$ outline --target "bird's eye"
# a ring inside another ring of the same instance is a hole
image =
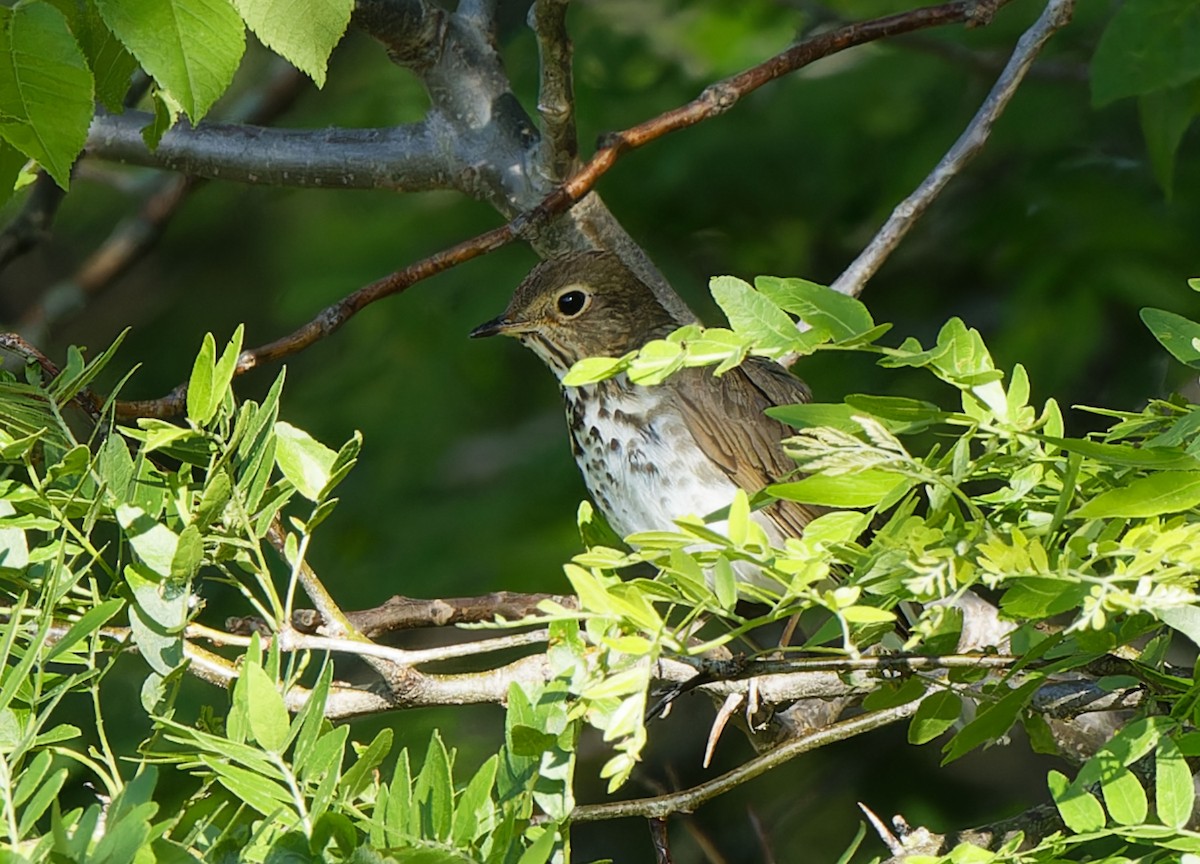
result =
[[[563,315],[569,317],[573,317],[581,313],[587,305],[587,295],[582,291],[573,289],[566,291],[560,295],[557,300],[557,309]]]

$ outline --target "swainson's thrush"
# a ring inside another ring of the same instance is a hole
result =
[[[752,358],[718,378],[705,368],[684,368],[656,386],[634,385],[623,375],[592,385],[562,388],[574,455],[592,497],[613,528],[623,536],[646,530],[676,530],[673,519],[687,515],[705,516],[729,506],[738,487],[752,494],[796,469],[780,445],[788,429],[763,413],[767,407],[809,401],[811,395],[804,383],[774,362]],[[671,315],[649,288],[616,255],[595,250],[556,257],[537,265],[517,288],[505,313],[471,331],[472,338],[501,334],[515,337],[535,352],[560,380],[579,359],[598,356],[617,357],[669,333],[682,323]],[[774,544],[798,535],[817,512],[799,504],[780,500],[753,514]]]

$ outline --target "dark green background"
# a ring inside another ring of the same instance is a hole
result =
[[[1194,132],[1183,142],[1172,196],[1164,195],[1149,167],[1132,100],[1093,111],[1086,81],[1088,62],[1109,11],[1086,3],[1000,122],[985,153],[944,193],[863,296],[878,320],[895,322],[892,344],[911,334],[928,343],[951,314],[980,329],[1003,369],[1019,361],[1029,369],[1036,398],[1131,409],[1185,384],[1184,371],[1161,351],[1136,318],[1140,306],[1160,306],[1196,317],[1200,304],[1184,282],[1200,272],[1200,164]],[[428,597],[512,590],[566,590],[559,565],[579,548],[573,517],[584,490],[571,461],[552,377],[514,343],[467,341],[470,328],[497,313],[535,256],[513,245],[367,309],[337,334],[289,361],[282,416],[336,447],[357,428],[366,439],[359,467],[340,489],[342,505],[318,533],[309,558],[343,606],[368,607],[396,593]],[[611,209],[706,320],[718,320],[704,288],[711,274],[799,276],[831,281],[957,136],[990,87],[997,65],[1041,7],[1017,0],[988,29],[927,33],[919,46],[867,46],[765,87],[722,117],[663,139],[619,162],[598,187]],[[41,345],[55,357],[71,342],[99,351],[125,326],[133,329],[113,371],[143,364],[123,394],[131,399],[159,396],[183,379],[206,330],[222,339],[245,321],[248,345],[271,341],[353,288],[499,222],[492,210],[451,193],[399,196],[385,193],[286,190],[211,184],[192,197],[153,254]],[[940,830],[985,821],[1043,800],[1046,763],[1027,758],[1024,741],[938,770],[936,747],[908,748],[899,729],[809,755],[674,825],[677,860],[766,861],[755,819],[778,861],[832,861],[849,842],[861,820],[855,802]],[[599,132],[629,126],[693,97],[710,81],[764,58],[791,42],[800,17],[786,2],[695,3],[607,0],[571,8],[583,155]],[[307,92],[284,122],[294,126],[379,126],[418,119],[425,103],[420,87],[366,38],[353,33],[334,56],[326,89]],[[83,174],[64,205],[50,240],[3,274],[0,316],[14,321],[33,296],[69,274],[136,199]],[[693,783],[714,773],[698,767],[710,709],[698,701],[651,730],[652,758],[627,789],[633,795]],[[498,744],[502,712],[485,708],[406,712],[364,723],[360,738],[387,722],[419,751],[435,725],[472,765]],[[796,367],[823,401],[856,391],[946,399],[923,378],[879,370],[863,359],[829,353]],[[652,860],[643,823],[580,827],[577,859]],[[504,55],[527,108],[533,106],[537,56],[521,10],[505,5]],[[587,739],[581,798],[597,801],[602,748]],[[718,769],[748,758],[748,745],[732,733],[718,747]],[[945,45],[964,46],[994,66],[987,73],[943,56]],[[850,18],[897,10],[895,3],[855,2],[836,7]],[[703,859],[691,830],[700,831],[724,858]],[[262,392],[275,368],[248,377],[243,393]],[[1096,420],[1072,411],[1073,431],[1092,429]],[[229,611],[214,594],[211,620]],[[415,633],[408,645],[442,637]]]

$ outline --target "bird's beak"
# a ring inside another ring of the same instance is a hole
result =
[[[512,325],[503,314],[476,327],[470,332],[469,337],[473,339],[487,337],[505,333]]]
[[[511,319],[503,314],[474,328],[469,334],[470,338],[480,338],[498,335],[517,336],[530,329],[526,322]]]

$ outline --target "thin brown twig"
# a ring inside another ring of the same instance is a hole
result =
[[[866,43],[931,27],[964,22],[975,25],[987,23],[994,11],[1011,0],[993,0],[989,4],[971,0],[956,1],[846,25],[811,37],[757,65],[709,86],[694,100],[626,130],[605,136],[598,152],[586,165],[535,209],[559,212],[561,197],[573,203],[587,194],[620,157],[672,132],[691,126],[726,112],[745,96],[772,81],[803,68],[817,60]]]
[[[941,4],[847,25],[812,37],[755,66],[707,87],[695,100],[628,129],[607,136],[591,160],[531,210],[498,227],[451,246],[350,293],[293,332],[263,346],[243,351],[235,373],[239,375],[261,364],[295,354],[336,331],[367,305],[410,288],[415,283],[537,232],[586,196],[621,156],[673,132],[725,113],[746,95],[768,83],[830,55],[883,38],[937,26],[964,22],[971,26],[987,23],[994,11],[1011,0],[954,0]],[[159,399],[116,403],[119,417],[172,417],[181,414],[186,403],[186,382]]]
[[[0,332],[0,351],[7,351],[23,357],[27,360],[36,363],[46,376],[50,379],[56,378],[60,373],[59,367],[42,352],[18,334],[10,332]],[[83,387],[71,399],[91,417],[93,421],[98,421],[102,414],[104,402],[89,388]]]
[[[671,854],[667,819],[663,818],[652,818],[647,821],[651,839],[651,843],[654,851],[656,864],[672,864],[673,859]]]

